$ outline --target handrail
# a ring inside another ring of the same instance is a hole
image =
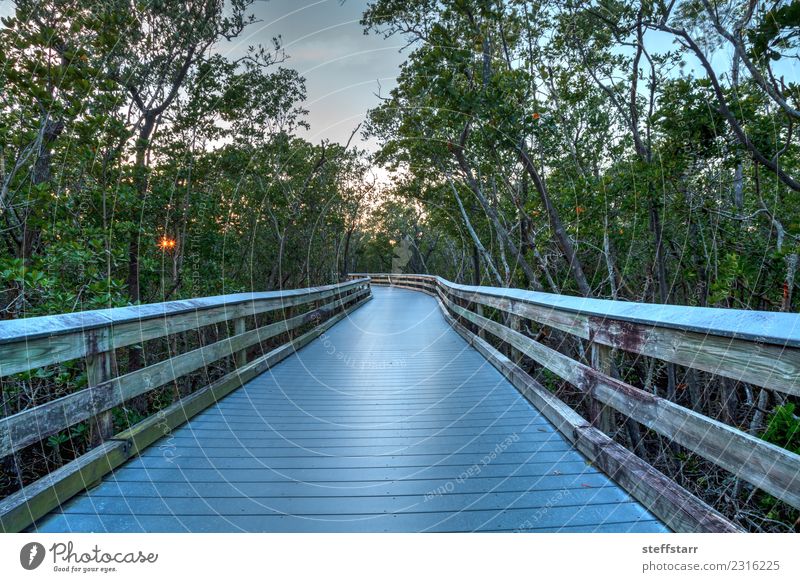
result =
[[[219,307],[232,307],[239,304],[268,300],[275,300],[286,306],[294,304],[291,300],[334,290],[344,290],[357,284],[366,282],[367,278],[347,282],[316,287],[273,291],[230,294],[104,309],[3,321],[0,327],[0,344],[45,336],[50,337],[67,333],[92,329],[109,325],[117,325],[176,315],[189,312],[193,313]]]
[[[800,347],[800,315],[789,313],[645,303],[581,297],[511,288],[465,285],[452,282],[438,276],[428,275],[401,275],[385,273],[353,273],[351,277],[369,277],[375,279],[394,277],[416,277],[427,280],[435,280],[453,290],[521,301],[537,306],[570,313],[642,324],[717,335],[785,346]]]
[[[0,377],[72,360],[84,359],[89,382],[87,387],[0,419],[0,459],[82,422],[90,421],[93,449],[47,476],[0,501],[0,531],[19,531],[52,509],[56,505],[129,458],[179,424],[320,335],[333,324],[371,298],[369,278],[359,278],[338,284],[286,291],[238,294],[0,322]],[[128,430],[113,435],[112,409],[225,358],[231,358],[232,371],[209,385],[194,392]],[[168,337],[222,323],[228,336],[167,358],[119,375],[117,371],[115,350],[149,340]],[[282,334],[286,335],[279,346],[248,361],[250,349]],[[261,326],[259,316],[282,309],[280,319]],[[295,334],[310,326],[301,336]]]
[[[82,357],[95,352],[118,348],[211,324],[242,317],[254,316],[267,311],[292,307],[327,298],[365,284],[369,280],[356,278],[345,283],[284,291],[243,293],[183,300],[4,321],[0,322],[0,377]]]
[[[423,275],[402,275],[402,277],[416,277],[418,281],[434,282],[458,298],[472,303],[478,296],[482,305],[498,309],[560,330],[598,344],[659,359],[800,397],[800,315],[796,314],[638,303],[584,298],[513,289],[459,285],[437,276]],[[371,274],[373,282],[399,280],[400,274]],[[366,274],[351,274],[363,278]]]
[[[493,362],[518,381],[522,370],[482,339],[488,333],[509,347],[514,360],[524,354],[595,400],[595,411],[606,405],[692,451],[789,504],[800,508],[800,456],[790,451],[612,377],[610,348],[641,354],[796,395],[800,394],[800,315],[627,303],[618,306],[612,301],[583,299],[517,290],[460,285],[432,275],[357,274],[352,277],[369,276],[373,285],[386,284],[423,291],[436,296],[445,315],[470,342],[491,355]],[[591,341],[593,366],[580,363],[522,333],[521,319],[529,319]],[[501,323],[482,314],[485,307],[507,314]],[[525,373],[525,390],[543,388]],[[564,412],[556,412],[553,404],[550,411],[558,421],[564,421]],[[604,424],[600,414],[593,413],[592,425]],[[539,393],[539,405],[550,406]],[[691,313],[698,313],[698,321],[691,321]],[[741,324],[735,323],[746,315]]]

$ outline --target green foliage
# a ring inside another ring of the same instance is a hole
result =
[[[5,95],[0,107],[0,137],[4,187],[3,204],[9,204],[0,256],[4,318],[126,306],[134,295],[129,286],[132,240],[138,247],[140,301],[148,301],[329,282],[340,274],[344,257],[330,252],[329,244],[341,244],[345,232],[354,224],[365,188],[360,183],[367,168],[361,153],[333,144],[314,145],[291,134],[304,126],[305,81],[295,70],[274,66],[282,57],[278,39],[270,50],[253,46],[245,59],[234,60],[208,49],[221,38],[236,38],[253,19],[246,11],[250,0],[234,0],[223,9],[215,2],[126,4],[117,0],[90,0],[82,4],[60,0],[43,3],[20,0],[14,16],[5,19],[0,34],[0,75]],[[164,98],[165,109],[157,112],[159,132],[144,143],[138,138],[145,114],[138,104]],[[158,245],[163,236],[176,241],[168,251]],[[142,146],[148,151],[144,166],[136,160]],[[181,53],[190,56],[185,69],[178,66]],[[174,98],[166,100],[170,86],[174,82]]]
[[[127,407],[121,406],[112,409],[112,414],[114,430],[114,434],[126,430],[127,430],[147,418],[147,415]]]
[[[800,454],[800,419],[795,413],[795,403],[788,403],[775,408],[768,419],[767,426],[761,436],[762,439],[787,449],[796,453]]]
[[[796,407],[794,403],[788,403],[775,407],[768,418],[767,425],[761,435],[762,439],[796,453],[800,454],[800,420],[795,413]],[[759,506],[767,519],[792,524],[796,527],[800,518],[800,510],[783,503],[771,495],[759,491],[756,498]]]
[[[720,262],[718,266],[717,276],[710,290],[709,303],[714,304],[724,304],[733,293],[737,280],[743,275],[740,257],[735,253],[728,253]]]
[[[83,443],[88,436],[89,429],[87,423],[81,423],[76,425],[70,429],[70,438],[74,441],[79,443]]]
[[[11,282],[34,289],[41,288],[48,285],[48,281],[43,273],[27,267],[23,259],[6,257],[0,260],[0,276],[6,283]]]
[[[62,432],[52,435],[47,439],[47,443],[50,448],[56,450],[60,450],[61,447],[69,441],[70,437],[68,432],[62,430]]]
[[[794,1],[781,5],[777,2],[771,9],[764,11],[755,27],[748,31],[748,40],[752,43],[751,56],[758,60],[765,57],[776,61],[780,59],[782,52],[796,49],[798,40],[800,36],[800,3]]]

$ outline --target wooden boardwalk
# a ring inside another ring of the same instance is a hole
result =
[[[30,528],[41,532],[310,531],[477,531],[660,532],[667,528],[622,489],[589,464],[509,382],[446,323],[433,297],[403,289],[373,287],[374,299],[318,339],[197,416],[103,479],[102,484],[71,500]]]

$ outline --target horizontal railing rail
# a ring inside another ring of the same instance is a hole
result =
[[[0,502],[0,531],[19,531],[55,507],[58,502],[75,493],[133,455],[173,428],[237,387],[294,352],[371,298],[369,278],[357,278],[335,285],[284,291],[237,294],[0,322],[0,377],[8,377],[52,365],[78,360],[85,368],[88,378],[87,387],[22,410],[0,420],[0,460],[84,421],[90,424],[96,448],[40,480],[25,487]],[[227,358],[231,361],[231,370],[217,381],[174,402],[167,409],[115,435],[111,410]],[[228,331],[227,336],[178,354],[169,349],[168,357],[153,363],[149,357],[146,366],[118,374],[116,350],[144,345],[147,341],[195,332],[215,324]],[[255,348],[284,335],[278,346],[249,360]],[[271,312],[275,321],[262,325],[258,321]]]
[[[790,505],[800,508],[800,456],[734,427],[619,380],[611,374],[611,348],[647,356],[792,395],[800,395],[800,316],[792,314],[645,304],[579,298],[520,290],[462,285],[429,275],[359,274],[351,277],[369,276],[373,284],[397,286],[423,291],[437,297],[444,313],[459,332],[478,348],[560,427],[576,440],[588,421],[577,416],[516,365],[523,354],[591,398],[595,404],[591,420],[594,429],[608,424],[601,416],[612,409],[706,459]],[[524,334],[524,319],[571,334],[590,343],[592,366],[586,365]],[[657,499],[629,472],[616,466],[618,480],[630,480],[629,490],[662,518],[677,529],[698,529],[697,520],[674,503],[664,506],[664,499]],[[484,339],[487,332],[509,348],[510,359],[504,356]],[[483,315],[485,309],[504,313],[501,323]],[[687,491],[672,489],[685,498]],[[657,477],[658,487],[665,483]]]
[[[434,276],[375,274],[370,276],[375,284],[397,284],[402,281],[411,281],[421,289],[445,288],[452,296],[472,302],[480,296],[480,304],[546,325],[595,343],[655,358],[800,397],[800,316],[795,314],[713,308],[651,304],[584,298],[507,288],[481,287],[456,284]]]

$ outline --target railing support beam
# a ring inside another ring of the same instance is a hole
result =
[[[518,316],[513,314],[509,314],[509,326],[513,331],[520,332],[521,330],[521,318]],[[518,364],[521,362],[523,356],[522,352],[518,350],[509,344],[509,356],[513,363]]]
[[[484,309],[482,303],[475,303],[475,311],[479,316],[484,317]],[[486,336],[485,331],[482,326],[478,326],[478,335],[480,338],[485,340]]]
[[[235,352],[235,364],[237,368],[241,368],[247,364],[247,348]],[[241,317],[234,320],[234,335],[240,335],[246,332],[246,318]]]
[[[610,435],[614,433],[616,429],[616,425],[613,409],[607,406],[592,396],[590,401],[591,419],[592,425],[599,429],[606,434]],[[592,367],[606,375],[612,376],[612,351],[610,347],[592,342],[591,351]]]
[[[87,378],[90,389],[100,385],[115,377],[115,354],[113,350],[97,352],[90,352],[86,360]],[[113,435],[113,416],[111,410],[106,410],[89,419],[89,447],[95,447],[101,444]],[[89,342],[96,346],[96,332],[89,332]]]

